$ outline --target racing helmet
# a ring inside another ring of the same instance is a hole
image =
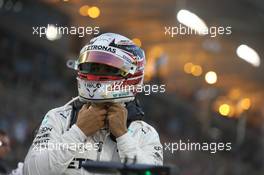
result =
[[[79,99],[84,102],[126,102],[133,101],[138,89],[143,86],[144,73],[145,55],[143,50],[133,43],[133,41],[121,35],[113,33],[106,33],[89,40],[91,41],[81,49],[78,60],[74,62],[68,62],[68,66],[77,70],[77,78]]]

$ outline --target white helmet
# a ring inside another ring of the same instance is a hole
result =
[[[78,71],[78,75],[77,79],[78,83],[78,90],[80,101],[99,102],[128,102],[134,100],[137,88],[143,85],[144,72],[145,56],[144,51],[133,43],[131,40],[121,35],[112,33],[106,33],[90,40],[90,42],[81,49],[79,59],[74,62],[68,62],[68,66],[73,68]]]

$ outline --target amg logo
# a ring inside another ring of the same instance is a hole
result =
[[[90,45],[88,46],[87,46],[86,50],[101,50],[108,51],[114,53],[116,53],[116,49],[114,48],[109,47],[100,45]]]

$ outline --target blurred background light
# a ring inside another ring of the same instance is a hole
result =
[[[98,7],[94,6],[93,6],[88,9],[88,13],[89,17],[94,18],[95,18],[99,17],[100,13],[100,9]]]
[[[238,56],[239,57],[249,63],[256,67],[258,67],[260,64],[260,58],[257,52],[252,48],[246,45],[243,44],[241,45],[237,48],[236,52]]]
[[[194,65],[191,70],[192,75],[196,76],[200,76],[202,73],[202,67],[199,65]]]
[[[231,110],[231,106],[227,104],[223,104],[219,106],[219,113],[224,116],[228,116],[230,114]]]
[[[217,74],[215,72],[211,71],[210,71],[206,73],[205,77],[205,81],[209,84],[215,84],[217,81]]]
[[[140,39],[139,38],[135,38],[131,40],[139,47],[143,46],[142,45],[142,43]]]
[[[239,106],[244,110],[248,110],[250,108],[251,104],[251,100],[249,98],[245,98],[243,99],[239,102]]]
[[[194,65],[190,62],[189,62],[185,64],[184,67],[184,71],[189,74],[193,73],[192,72],[192,68]]]
[[[61,35],[59,33],[56,26],[52,24],[49,24],[47,27],[46,34],[46,38],[51,41],[53,41],[59,39],[60,39]]]
[[[89,6],[88,5],[84,5],[82,6],[81,6],[79,10],[79,14],[82,16],[88,16],[88,12]]]
[[[195,14],[187,10],[183,9],[177,13],[177,20],[181,23],[194,30],[199,34],[201,35],[205,35],[208,30],[208,28],[205,22],[199,17]]]
[[[200,65],[196,65],[190,62],[189,62],[185,64],[184,67],[184,72],[188,74],[192,74],[194,76],[199,76],[201,75],[203,71],[201,66]]]

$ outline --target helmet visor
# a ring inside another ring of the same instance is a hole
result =
[[[136,67],[135,65],[126,61],[118,56],[117,56],[113,54],[100,51],[86,51],[80,56],[78,61],[78,65],[80,65],[83,63],[95,63],[104,64],[121,70],[127,73],[131,73],[134,74]]]
[[[123,71],[119,69],[112,66],[109,66],[105,64],[95,63],[91,63],[87,62],[85,63],[79,64],[78,68],[80,72],[80,73],[85,74],[99,75],[106,76],[122,76],[124,75]]]

